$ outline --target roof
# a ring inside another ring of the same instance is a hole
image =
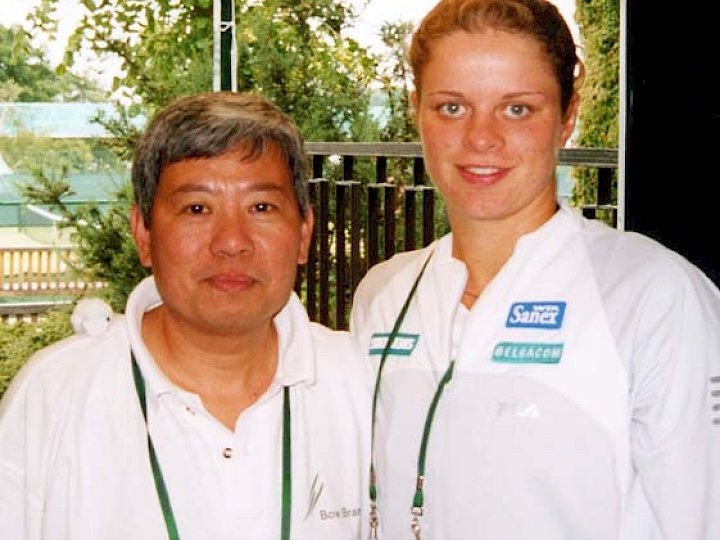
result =
[[[70,103],[22,103],[0,102],[0,137],[13,137],[23,133],[29,133],[35,136],[57,138],[102,138],[112,136],[101,125],[92,120],[101,113],[108,118],[117,118],[116,104],[111,103],[74,102]]]

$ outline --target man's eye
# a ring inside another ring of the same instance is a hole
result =
[[[201,214],[205,212],[206,208],[204,205],[198,204],[192,204],[187,207],[187,212],[191,213],[192,214]]]
[[[269,203],[263,202],[261,203],[256,203],[254,206],[256,212],[267,212],[271,210],[273,206]]]

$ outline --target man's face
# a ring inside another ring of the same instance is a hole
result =
[[[223,335],[250,332],[267,327],[276,313],[284,306],[293,288],[298,264],[306,263],[313,223],[312,212],[305,219],[301,216],[290,173],[279,151],[272,145],[263,156],[251,161],[242,160],[243,153],[232,152],[212,158],[190,159],[172,164],[162,171],[154,204],[151,227],[146,229],[138,208],[133,209],[133,232],[142,264],[152,269],[168,317],[181,327],[197,332]]]

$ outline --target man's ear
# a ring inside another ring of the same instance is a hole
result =
[[[302,265],[306,264],[308,260],[308,255],[314,227],[314,211],[312,205],[309,204],[301,225],[300,244],[298,252],[298,259],[297,264]]]
[[[134,204],[131,209],[131,220],[130,218],[131,229],[139,259],[142,265],[147,268],[152,268],[151,235],[149,228],[145,225],[142,213],[137,204]]]

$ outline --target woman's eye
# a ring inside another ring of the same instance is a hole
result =
[[[506,106],[506,110],[509,116],[514,117],[519,117],[526,116],[529,112],[529,108],[524,105],[513,104]]]
[[[439,106],[439,110],[446,116],[458,116],[464,112],[464,107],[458,103],[452,102],[448,102],[450,103],[445,103]]]

